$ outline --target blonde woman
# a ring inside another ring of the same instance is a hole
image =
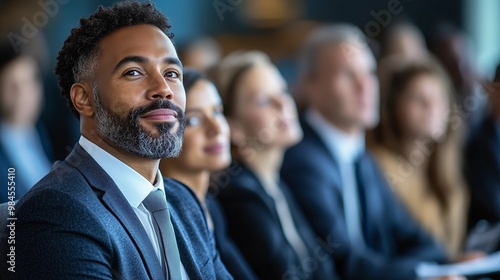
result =
[[[301,139],[302,133],[298,121],[294,102],[288,93],[286,83],[277,69],[264,54],[257,52],[240,52],[231,54],[223,60],[216,71],[217,85],[224,101],[225,114],[231,128],[231,139],[234,162],[228,176],[227,185],[219,190],[219,198],[226,214],[230,234],[260,279],[337,279],[329,253],[317,240],[308,222],[304,217],[280,175],[280,170],[285,150]]]

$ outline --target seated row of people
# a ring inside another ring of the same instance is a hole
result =
[[[60,162],[19,202],[17,231],[20,277],[32,278],[49,266],[51,273],[44,278],[99,277],[109,278],[231,279],[230,274],[239,279],[416,279],[420,265],[429,262],[445,263],[482,257],[482,253],[463,253],[468,195],[460,173],[459,151],[461,136],[460,116],[451,113],[454,103],[446,76],[432,57],[409,62],[399,58],[388,64],[388,80],[382,80],[380,98],[376,61],[361,31],[350,25],[334,25],[318,29],[305,44],[300,61],[300,87],[305,109],[298,112],[282,76],[266,55],[258,52],[236,52],[219,61],[210,79],[183,67],[170,40],[169,23],[152,5],[126,2],[97,12],[81,24],[66,41],[59,56],[56,70],[63,94],[80,120],[82,137],[73,151],[64,162]],[[379,114],[382,119],[370,144],[376,158],[365,147],[366,132],[379,122]]]
[[[480,252],[464,254],[462,247],[466,228],[467,192],[459,175],[460,165],[458,159],[460,127],[452,126],[453,115],[448,113],[454,102],[443,69],[432,59],[402,62],[392,69],[391,78],[381,99],[384,113],[372,146],[376,159],[365,148],[365,130],[378,123],[378,81],[375,73],[376,63],[359,30],[346,24],[323,28],[315,33],[304,52],[302,82],[308,105],[299,117],[284,80],[266,56],[258,52],[236,52],[225,57],[211,73],[223,101],[217,95],[212,85],[202,78],[196,83],[191,82],[194,70],[185,70],[185,87],[187,91],[187,122],[184,151],[178,159],[163,159],[164,175],[177,179],[194,189],[207,210],[207,222],[214,233],[218,250],[229,271],[239,279],[296,279],[415,279],[419,265],[425,262],[443,263],[482,257]],[[209,185],[209,173],[229,164],[229,149],[233,160],[231,165],[213,175]],[[346,45],[357,50],[354,56],[346,56]]]

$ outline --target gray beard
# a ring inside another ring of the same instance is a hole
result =
[[[131,154],[145,158],[156,159],[177,157],[181,151],[183,143],[183,134],[185,126],[185,116],[182,110],[167,100],[162,101],[158,101],[147,107],[136,108],[130,111],[126,117],[122,117],[108,109],[104,107],[100,101],[96,87],[93,87],[93,94],[96,110],[96,123],[98,132],[103,139],[112,144]],[[155,125],[160,135],[155,136],[144,129],[140,124],[139,120],[140,116],[154,109],[168,108],[176,111],[179,119],[179,126],[175,132],[171,131],[175,125],[170,123],[162,123]]]

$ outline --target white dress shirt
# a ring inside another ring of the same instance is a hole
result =
[[[151,213],[145,208],[142,202],[150,193],[151,191],[159,189],[165,194],[163,178],[159,170],[156,176],[155,185],[151,184],[148,180],[133,169],[121,161],[87,139],[83,136],[80,136],[79,143],[82,147],[100,166],[110,176],[132,208],[141,222],[152,244],[160,263],[162,259],[160,247],[154,227]],[[181,272],[184,279],[189,279],[184,267],[181,262]]]

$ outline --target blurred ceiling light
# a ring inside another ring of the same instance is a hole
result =
[[[299,19],[302,13],[302,0],[243,0],[242,15],[245,21],[251,26],[259,28],[273,28],[282,26],[291,21]]]

